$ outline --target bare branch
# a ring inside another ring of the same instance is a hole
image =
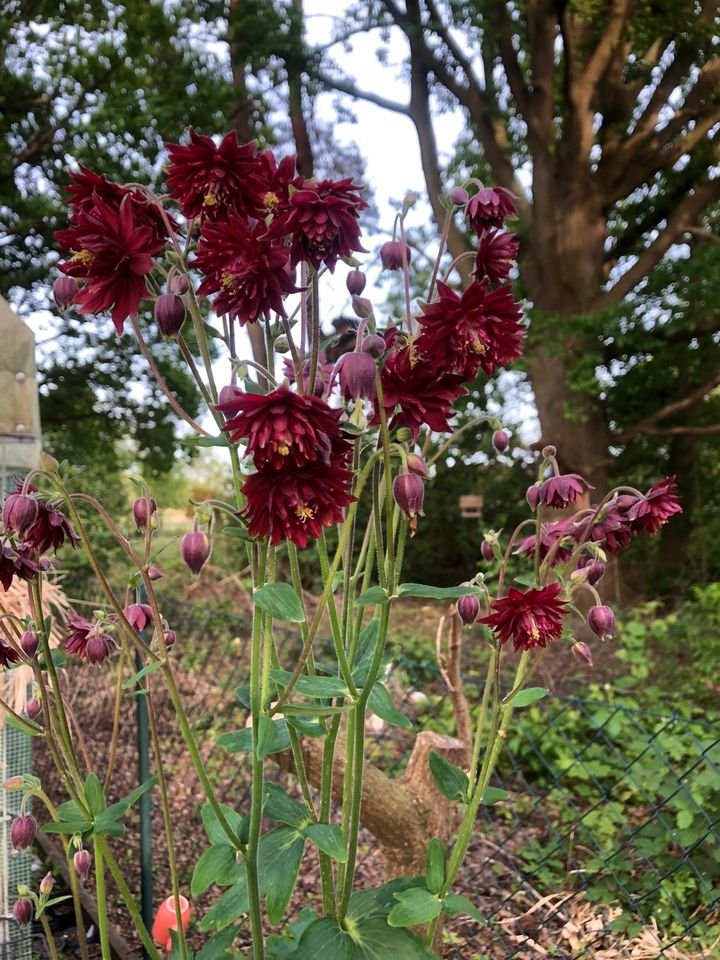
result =
[[[333,77],[321,70],[317,75],[317,79],[325,86],[330,89],[347,94],[352,97],[372,103],[384,109],[410,116],[410,110],[409,105],[390,100],[374,92],[362,90],[352,81]]]
[[[686,426],[679,428],[671,427],[661,428],[657,426],[659,421],[666,419],[702,402],[720,383],[720,374],[716,374],[709,382],[697,388],[685,397],[667,404],[632,427],[625,430],[619,435],[618,439],[625,441],[642,434],[674,432],[697,432],[695,428]],[[703,432],[715,432],[703,426]]]

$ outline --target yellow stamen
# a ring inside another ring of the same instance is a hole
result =
[[[71,260],[79,263],[87,267],[94,259],[94,254],[90,250],[84,249],[73,253]]]
[[[208,192],[205,196],[203,200],[203,206],[210,207],[218,205],[220,201],[216,194],[212,192]]]
[[[233,276],[228,273],[222,274],[221,282],[223,287],[228,288],[232,287],[235,281]]]
[[[303,522],[314,517],[314,512],[311,508],[304,504],[298,504],[295,510],[296,516]]]
[[[280,199],[274,192],[268,191],[264,196],[263,200],[266,211],[273,212],[277,209],[280,204]]]
[[[280,455],[284,457],[289,455],[290,451],[290,444],[285,441],[281,441],[277,447],[277,451]]]

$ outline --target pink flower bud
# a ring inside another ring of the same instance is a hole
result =
[[[84,849],[80,849],[75,854],[73,858],[73,865],[78,877],[82,880],[86,880],[90,872],[92,860],[88,851]]]
[[[154,582],[162,578],[163,576],[162,572],[156,566],[152,565],[148,568],[147,574],[150,580]]]
[[[362,344],[362,351],[367,354],[377,359],[384,354],[387,349],[385,339],[381,336],[374,333],[364,337]]]
[[[366,285],[366,275],[360,270],[356,268],[348,273],[346,280],[346,285],[350,294],[354,296],[360,296],[362,293]]]
[[[31,659],[35,656],[39,645],[39,635],[34,631],[29,630],[24,632],[21,638],[20,644],[23,651],[28,658]]]
[[[409,453],[407,456],[407,468],[410,473],[426,478],[430,476],[429,469],[425,460],[421,455],[414,453]]]
[[[79,286],[74,278],[63,275],[57,278],[54,282],[52,289],[53,297],[59,310],[64,311],[72,304],[75,297],[79,290]]]
[[[596,584],[603,576],[605,572],[605,564],[598,560],[593,560],[586,564],[585,568],[587,571],[587,582],[592,585]]]
[[[531,509],[535,511],[540,503],[542,495],[542,485],[536,483],[528,488],[526,495],[526,499]]]
[[[373,399],[376,394],[375,382],[376,366],[374,359],[368,353],[358,352],[352,352],[344,355],[341,361],[339,373],[340,388],[344,396],[356,400],[360,398]]]
[[[52,892],[54,885],[54,881],[51,873],[47,873],[43,878],[40,883],[40,892],[42,896],[48,896]]]
[[[162,334],[166,337],[174,337],[179,334],[185,319],[185,307],[181,298],[174,294],[163,294],[158,297],[155,306],[155,318]]]
[[[492,444],[498,453],[502,453],[509,447],[509,436],[506,431],[501,429],[494,432],[492,438]]]
[[[453,187],[448,194],[450,201],[457,206],[464,206],[467,202],[469,198],[468,192],[462,187]]]
[[[577,642],[572,645],[571,651],[576,658],[588,666],[592,668],[593,666],[592,652],[589,646],[583,642]]]
[[[3,526],[8,530],[20,534],[27,532],[37,520],[38,514],[38,506],[36,500],[27,495],[16,493],[7,497],[3,506],[2,515]]]
[[[37,823],[35,819],[32,815],[20,815],[13,820],[11,827],[11,841],[13,849],[22,852],[27,851],[31,846],[33,842],[37,828]]]
[[[18,925],[23,926],[30,924],[34,916],[34,907],[31,901],[26,898],[21,898],[16,901],[13,907],[13,915]]]
[[[22,776],[17,776],[17,775],[7,779],[2,785],[4,790],[9,791],[15,791],[23,788],[24,784],[24,780]]]
[[[424,483],[420,477],[410,473],[405,473],[397,476],[393,483],[393,493],[395,501],[401,509],[413,521],[418,513],[422,516],[422,511],[424,496]]]
[[[31,720],[34,720],[42,711],[42,705],[41,701],[34,697],[27,700],[26,707],[25,709],[27,717]]]
[[[494,558],[494,553],[492,545],[486,540],[483,540],[481,547],[481,554],[484,560],[488,562],[492,561]]]
[[[130,604],[124,611],[126,617],[129,623],[136,631],[140,632],[146,629],[153,619],[153,612],[151,606],[147,604]]]
[[[406,262],[408,266],[411,260],[412,252],[408,246],[400,241],[388,241],[381,246],[380,251],[381,262],[384,269],[397,270],[403,268],[403,247],[404,245]]]
[[[173,277],[170,286],[170,293],[180,296],[184,294],[188,291],[189,287],[188,281],[184,275],[175,273]]]
[[[552,445],[547,445],[541,449],[541,455],[545,458],[555,457],[557,452],[556,447]]]
[[[456,609],[459,616],[464,626],[468,626],[472,624],[476,621],[480,611],[480,604],[476,595],[469,595],[461,597],[457,600]]]
[[[593,632],[602,639],[605,636],[614,636],[615,630],[615,617],[613,611],[607,606],[601,604],[591,608],[588,614],[587,621],[588,625]]]
[[[138,529],[144,529],[148,523],[147,509],[148,505],[145,496],[135,500],[133,504],[133,516]],[[151,498],[149,499],[151,518],[157,513],[157,504],[155,500]]]
[[[175,645],[176,641],[176,635],[175,631],[171,630],[165,630],[163,635],[164,637],[166,648],[169,649]]]
[[[193,574],[198,575],[201,571],[210,556],[211,550],[211,545],[208,537],[204,532],[197,530],[193,530],[185,535],[181,540],[180,551],[182,559]]]

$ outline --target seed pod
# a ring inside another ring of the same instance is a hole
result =
[[[469,626],[475,622],[480,612],[480,604],[476,595],[469,595],[461,597],[457,600],[456,609],[459,616],[464,626]]]
[[[614,637],[615,629],[615,617],[613,612],[610,607],[603,605],[598,605],[591,608],[588,614],[587,621],[588,625],[593,632],[602,639],[606,636]]]
[[[358,267],[348,273],[346,280],[346,285],[350,294],[354,296],[360,296],[362,293],[366,285],[366,276]]]
[[[210,556],[211,550],[211,544],[209,538],[204,532],[197,530],[193,530],[185,535],[182,539],[180,547],[181,556],[183,560],[193,574],[198,575],[201,571]]]

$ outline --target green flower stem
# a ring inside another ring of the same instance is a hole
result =
[[[59,958],[50,927],[44,910],[40,917],[41,922],[50,954],[51,960],[59,960]]]
[[[347,686],[353,699],[357,698],[357,690],[354,683],[350,667],[346,656],[342,632],[335,604],[334,596],[331,595],[328,600],[328,609],[334,646],[338,658],[339,672]],[[322,537],[316,542],[323,580],[328,576],[329,566],[327,548],[324,532]],[[352,531],[352,524],[350,524],[350,535],[346,539],[346,543],[350,542]]]
[[[452,209],[447,209],[441,233],[439,248],[433,268],[428,293],[428,303],[432,300],[434,289],[438,274],[442,257],[447,241],[452,220]]]
[[[335,716],[332,721],[323,746],[321,781],[320,821],[326,823],[330,820],[334,755],[342,716]],[[334,915],[336,910],[336,889],[334,881],[331,858],[321,852],[320,857],[321,875],[323,894],[323,909],[324,915]]]
[[[388,586],[386,568],[382,561],[382,557],[384,549],[384,544],[382,526],[381,501],[381,485],[380,468],[378,464],[373,472],[372,489],[372,518],[374,526],[375,552],[376,550],[378,582],[380,587],[387,590]]]
[[[161,956],[145,926],[135,900],[114,857],[104,836],[94,838],[101,849],[110,872],[114,879],[124,903],[148,954],[152,960],[161,960]]]
[[[320,330],[319,299],[319,290],[318,273],[313,270],[310,278],[311,284],[310,311],[310,336],[311,360],[307,392],[309,396],[313,396],[317,375],[319,352]]]
[[[188,291],[190,310],[193,325],[208,381],[209,389],[213,402],[217,402],[217,398],[218,394],[215,382],[209,350],[207,338],[205,333],[204,324],[200,311],[196,296],[192,285],[190,282]]]
[[[98,921],[102,960],[111,960],[108,930],[107,903],[105,884],[103,850],[97,836],[93,838],[95,866]]]
[[[184,358],[207,406],[211,408],[213,404],[213,400],[201,376],[191,352],[182,334],[178,334],[177,340]]]
[[[357,719],[355,710],[350,710],[347,724],[345,746],[345,764],[343,772],[343,781],[341,827],[344,843],[347,849],[349,841],[349,829],[352,805],[351,801],[352,795],[352,786],[354,770],[355,734]],[[339,863],[338,868],[338,890],[344,887],[347,863]]]
[[[376,370],[375,380],[376,384],[377,400],[376,408],[379,412],[382,443],[384,470],[386,525],[387,546],[386,551],[386,570],[387,582],[391,589],[395,582],[394,528],[393,523],[393,512],[394,504],[392,480],[391,446],[387,421],[384,404],[380,371]]]
[[[476,781],[479,759],[491,690],[493,686],[496,660],[499,655],[498,648],[493,646],[484,688],[474,742],[469,774],[469,783],[470,789],[474,788]]]

